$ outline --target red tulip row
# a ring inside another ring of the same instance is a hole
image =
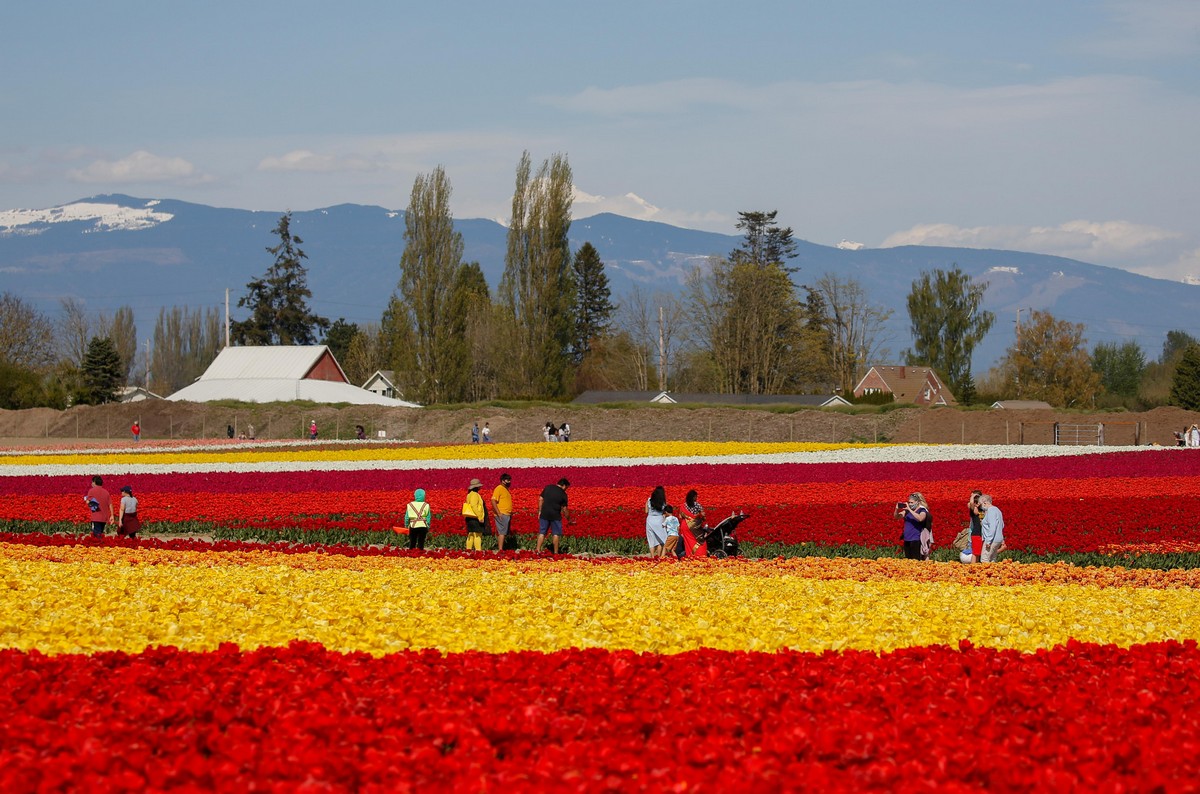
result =
[[[971,648],[912,648],[893,653],[769,654],[704,650],[673,656],[595,650],[508,654],[413,652],[382,657],[333,653],[310,643],[245,652],[227,645],[207,654],[166,649],[78,656],[0,651],[0,790],[300,790],[611,790],[772,791],[798,787],[828,790],[1183,790],[1194,786],[1200,763],[1200,653],[1194,643],[1167,643],[1127,648],[1078,644],[1032,654]]]
[[[516,485],[536,490],[566,475],[576,487],[631,487],[644,492],[656,486],[688,483],[697,486],[741,486],[774,483],[792,485],[810,483],[826,485],[953,482],[983,484],[1009,480],[1056,480],[1064,482],[1157,478],[1200,478],[1200,454],[1189,450],[1163,449],[1043,458],[1022,458],[920,462],[740,464],[701,463],[681,465],[586,466],[577,468],[508,466],[502,462],[476,466],[465,460],[458,468],[398,470],[385,468],[359,471],[322,470],[242,473],[209,472],[132,475],[112,480],[114,485],[133,484],[157,493],[250,493],[281,491],[338,493],[347,490],[409,492],[416,489],[456,492],[465,490],[470,479],[478,477],[489,489],[498,482],[500,471],[511,471]],[[0,495],[49,495],[77,491],[85,477],[36,475],[0,477]]]

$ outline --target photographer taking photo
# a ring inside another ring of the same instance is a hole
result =
[[[932,542],[932,534],[929,526],[929,509],[921,492],[912,492],[906,502],[896,502],[895,517],[904,519],[902,536],[905,558],[916,560],[927,559]],[[928,533],[927,537],[923,537],[923,533]]]

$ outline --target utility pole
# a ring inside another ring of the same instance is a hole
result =
[[[659,389],[660,393],[666,391],[666,361],[664,331],[664,310],[661,305],[659,308]]]
[[[230,345],[230,328],[229,305],[229,288],[225,288],[225,346],[227,349]]]

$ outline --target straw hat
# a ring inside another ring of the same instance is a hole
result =
[[[469,490],[473,490],[477,489],[482,488],[483,484],[478,478],[474,478],[470,481]]]

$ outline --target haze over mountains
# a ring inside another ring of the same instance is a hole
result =
[[[149,336],[160,306],[221,306],[227,287],[234,308],[248,281],[266,271],[273,258],[264,250],[278,241],[271,232],[282,212],[218,208],[186,202],[104,195],[45,210],[0,210],[0,291],[13,291],[53,316],[62,297],[77,297],[91,310],[111,312],[120,305],[133,306],[141,338]],[[1194,333],[1200,305],[1200,286],[1150,278],[1125,271],[1054,256],[1010,251],[915,246],[851,250],[800,241],[794,279],[799,285],[829,272],[860,280],[873,302],[894,310],[888,328],[891,361],[912,344],[905,298],[920,272],[955,265],[988,284],[984,305],[997,314],[996,326],[976,351],[974,369],[978,377],[1000,358],[1012,340],[1017,309],[1048,309],[1058,318],[1086,324],[1088,344],[1136,339],[1151,360],[1159,355],[1166,332],[1178,328]],[[403,249],[404,213],[375,206],[347,204],[293,213],[292,232],[304,240],[314,309],[327,317],[362,323],[377,322],[399,278],[398,262]],[[712,255],[725,255],[740,245],[740,237],[603,214],[576,220],[570,230],[573,249],[591,241],[604,260],[615,300],[633,291],[682,293],[685,273]],[[478,261],[494,290],[503,272],[506,228],[493,220],[463,219],[455,222],[464,239],[466,261]],[[232,308],[235,319],[245,314]]]

